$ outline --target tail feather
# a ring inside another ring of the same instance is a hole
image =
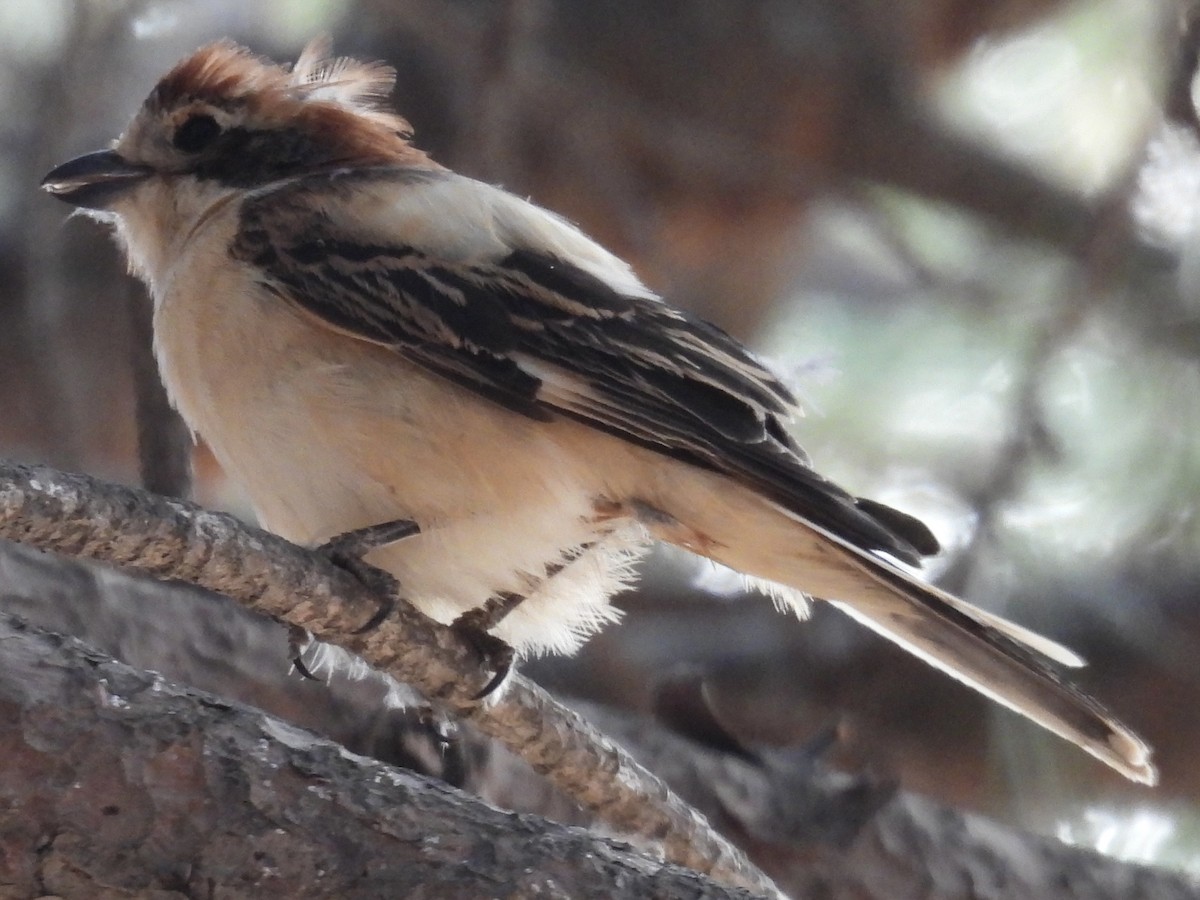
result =
[[[1158,780],[1148,746],[1094,699],[1060,678],[1038,655],[1047,648],[1040,636],[979,610],[939,590],[919,582],[884,561],[851,556],[851,561],[886,591],[886,596],[871,600],[831,601],[854,619],[997,702],[1025,716],[1075,744],[1134,781],[1152,785]],[[1018,642],[1017,636],[1038,638],[1037,642]],[[1002,621],[1004,630],[995,626]]]
[[[657,538],[681,545],[739,571],[793,589],[798,609],[803,593],[830,601],[855,619],[957,679],[1072,742],[1132,780],[1152,785],[1158,780],[1147,745],[1092,698],[1060,678],[1049,662],[1076,667],[1084,662],[1070,650],[1027,629],[975,607],[917,579],[881,556],[862,549],[751,492],[725,484],[715,504],[712,495],[676,489],[663,509],[664,517],[644,523]]]

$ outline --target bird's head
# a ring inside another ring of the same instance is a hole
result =
[[[408,122],[380,105],[394,83],[395,71],[384,65],[328,56],[328,40],[313,40],[291,69],[266,61],[228,40],[207,45],[179,63],[158,82],[122,136],[109,149],[81,156],[56,168],[41,183],[54,196],[85,209],[121,213],[150,183],[172,191],[172,203],[179,205],[182,191],[193,195],[196,202],[211,201],[222,192],[249,189],[310,172],[350,167],[427,162],[424,154],[411,145]]]

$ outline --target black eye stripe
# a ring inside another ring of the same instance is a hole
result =
[[[248,130],[235,124],[220,134],[219,149],[198,157],[192,171],[200,179],[214,179],[230,186],[248,187],[269,182],[307,168],[317,167],[328,161],[328,155],[305,129],[285,127],[259,130]]]
[[[176,130],[173,140],[173,145],[178,149],[187,153],[194,153],[204,149],[221,133],[221,127],[212,116],[204,114],[197,114],[190,117]]]

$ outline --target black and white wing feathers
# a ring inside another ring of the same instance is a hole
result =
[[[799,408],[788,388],[725,332],[659,301],[619,262],[559,218],[494,188],[445,172],[414,175],[376,174],[382,186],[407,199],[388,212],[387,227],[352,220],[338,200],[343,191],[335,178],[307,179],[246,200],[233,255],[258,267],[265,287],[339,331],[389,347],[424,366],[522,414],[543,419],[563,414],[679,459],[732,476],[751,485],[810,522],[867,551],[883,551],[910,563],[937,549],[936,540],[919,521],[879,503],[855,498],[815,473],[784,427]],[[454,207],[475,210],[470,227],[483,237],[475,248],[437,232],[411,233],[402,204],[408,202],[425,217],[439,215],[427,205],[450,189],[473,195]],[[322,203],[312,203],[312,191],[321,191]]]

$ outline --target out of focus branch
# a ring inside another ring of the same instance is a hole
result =
[[[865,178],[980,215],[1014,236],[1037,240],[1076,258],[1102,211],[1088,200],[956,133],[935,117],[922,98],[922,79],[991,28],[1027,24],[1059,4],[1044,0],[985,5],[939,0],[908,4],[818,1],[770,6],[729,0],[690,7],[651,8],[626,0],[591,3],[521,2],[447,8],[433,0],[414,0],[397,13],[393,4],[359,0],[354,14],[369,21],[375,55],[404,60],[423,74],[405,73],[396,102],[417,125],[417,140],[457,167],[499,181],[579,220],[673,298],[743,336],[760,326],[780,292],[796,249],[791,230],[814,198]],[[1131,233],[1117,252],[1124,262],[1112,277],[1172,306],[1169,256]],[[1163,28],[1164,54],[1176,37]],[[440,86],[437,95],[419,87],[433,80]]]
[[[901,792],[875,811],[882,788],[813,765],[804,752],[766,750],[759,766],[734,756],[708,751],[635,717],[583,706],[588,718],[631,748],[637,758],[729,833],[739,835],[739,843],[793,897],[874,898],[914,897],[923,900],[971,900],[989,896],[1051,900],[1183,900],[1194,897],[1198,886],[1184,875],[1124,862],[1042,836],[1017,831],[980,817],[951,810],[916,795]]]
[[[1089,231],[1079,237],[1076,252],[1081,262],[1067,291],[1035,333],[1014,394],[1012,418],[1005,444],[996,454],[998,462],[987,478],[971,492],[971,503],[977,522],[970,547],[965,548],[942,580],[950,590],[962,592],[977,561],[977,546],[995,538],[996,519],[1024,483],[1035,461],[1057,452],[1056,442],[1044,415],[1042,396],[1047,374],[1060,353],[1106,297],[1105,287],[1111,283],[1123,260],[1121,250],[1130,245],[1132,226],[1128,211],[1141,157],[1140,153],[1127,168],[1117,188],[1107,195],[1097,209]]]
[[[495,894],[500,884],[506,896],[566,895],[583,898],[731,898],[745,893],[723,888],[688,869],[657,863],[603,838],[531,816],[507,814],[430,779],[345,753],[341,748],[255,711],[177,687],[104,657],[73,640],[36,631],[7,616],[0,616],[0,757],[0,792],[7,812],[1,873],[7,889],[22,896],[247,896],[327,897],[404,896],[476,897]]]
[[[158,371],[153,352],[152,308],[142,286],[127,275],[126,280],[127,295],[126,299],[131,337],[131,365],[135,390],[139,471],[142,486],[152,493],[185,499],[190,495],[192,480],[192,437],[182,418],[171,405]]]

